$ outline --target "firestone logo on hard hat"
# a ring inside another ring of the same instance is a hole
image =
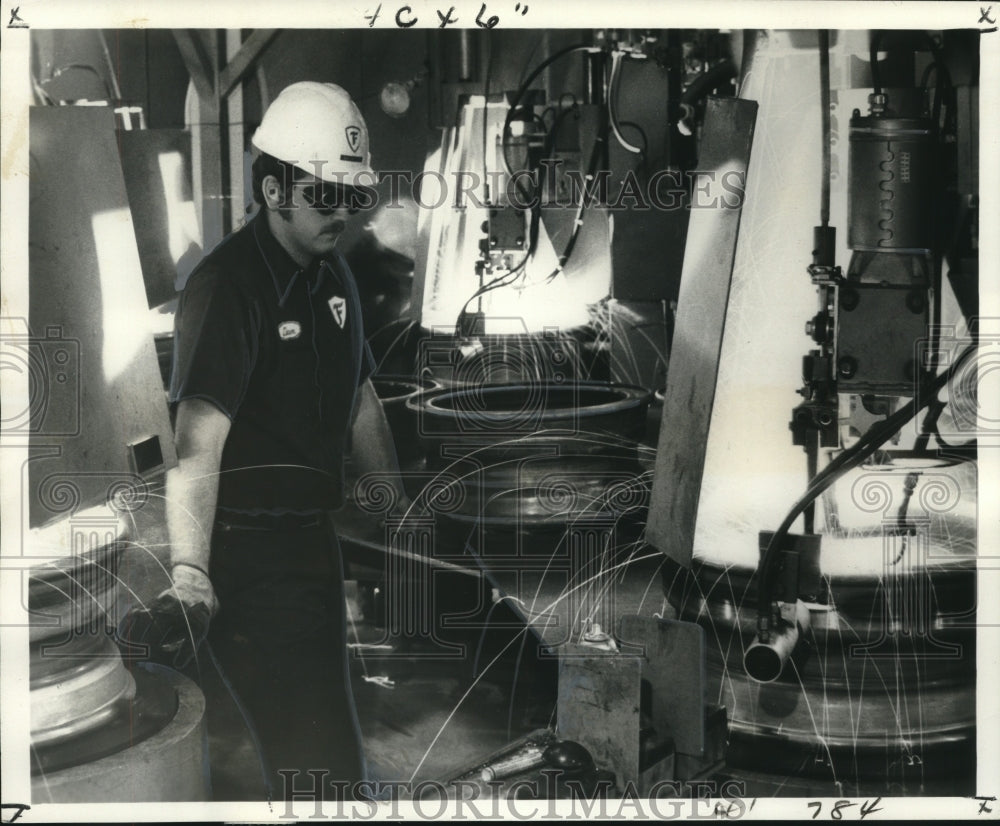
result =
[[[345,134],[350,148],[352,152],[357,152],[360,146],[361,130],[358,126],[349,126],[345,128]]]

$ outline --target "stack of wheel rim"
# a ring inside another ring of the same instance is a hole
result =
[[[406,404],[416,416],[429,472],[437,473],[437,496],[451,504],[442,511],[454,523],[484,526],[491,530],[516,530],[529,533],[563,529],[572,521],[612,510],[641,510],[648,496],[639,464],[636,444],[643,434],[650,395],[644,388],[596,382],[527,382],[521,383],[441,388],[412,397]]]
[[[34,568],[29,579],[29,606],[33,616],[30,628],[31,720],[32,743],[37,764],[51,747],[72,740],[106,724],[127,703],[136,697],[135,677],[126,670],[113,640],[103,630],[105,613],[113,597],[111,584],[117,574],[118,553],[115,546],[106,546],[91,556],[70,558],[48,568]]]
[[[440,384],[430,379],[421,379],[411,376],[386,374],[372,376],[372,384],[381,403],[389,426],[394,438],[397,455],[400,462],[404,467],[412,465],[420,460],[423,454],[419,436],[418,419],[413,409],[408,406],[408,402],[419,395],[439,388]]]
[[[33,568],[29,575],[30,645],[29,653],[32,787],[33,802],[108,802],[205,800],[208,794],[207,765],[203,739],[204,700],[199,688],[179,673],[138,660],[147,652],[136,652],[136,659],[123,660],[117,641],[108,628],[108,616],[117,601],[118,566],[123,544],[117,541],[54,563]]]

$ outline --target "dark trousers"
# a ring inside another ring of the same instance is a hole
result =
[[[361,737],[349,679],[346,618],[342,562],[336,535],[328,518],[320,526],[277,531],[217,524],[213,535],[210,573],[221,607],[211,626],[208,639],[218,661],[248,712],[260,740],[275,797],[288,799],[294,791],[310,790],[315,781],[307,772],[326,772],[324,798],[331,800],[352,795],[339,791],[330,782],[353,784],[365,778]],[[299,772],[293,778],[278,772]]]

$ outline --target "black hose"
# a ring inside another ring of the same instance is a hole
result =
[[[572,106],[562,109],[555,118],[552,126],[548,132],[543,146],[542,159],[547,160],[552,156],[559,129],[567,116],[572,113],[578,113],[578,107],[575,102]],[[528,258],[533,257],[537,249],[541,214],[541,193],[536,191],[536,196],[533,202],[531,213],[531,219],[529,227],[529,235]]]
[[[906,522],[909,505],[921,475],[921,471],[913,471],[908,473],[904,481],[903,498],[897,513],[896,522],[896,530],[902,534],[900,550],[893,564],[899,562],[907,551],[910,532]],[[931,434],[937,429],[937,422],[946,405],[936,398],[929,406],[921,426],[921,431],[914,445],[914,452],[918,454],[923,453],[927,448]]]
[[[973,342],[959,355],[946,371],[936,376],[904,406],[883,421],[877,423],[853,446],[834,459],[812,481],[807,490],[794,505],[773,535],[764,553],[759,566],[758,603],[758,621],[769,621],[770,611],[772,578],[771,573],[792,524],[815,499],[846,471],[859,464],[871,455],[917,413],[936,400],[936,393],[944,387],[963,363],[977,350],[977,340]]]
[[[577,210],[572,233],[563,252],[559,257],[556,268],[546,277],[546,282],[552,281],[562,272],[574,249],[583,223],[583,214],[586,207],[588,198],[586,185],[588,181],[593,180],[598,166],[598,161],[607,145],[607,137],[609,129],[607,107],[601,107],[599,127],[593,145],[579,205]]]
[[[516,281],[525,268],[528,258],[527,253],[518,265],[507,272],[501,274],[485,284],[480,286],[465,302],[456,322],[456,326],[460,326],[470,302],[495,289],[498,289]]]
[[[505,119],[501,136],[502,152],[503,158],[508,174],[513,174],[507,156],[507,136],[514,113],[519,106],[521,100],[531,83],[549,66],[561,58],[574,52],[588,50],[593,47],[584,44],[577,44],[558,51],[545,60],[530,74],[515,94]]]

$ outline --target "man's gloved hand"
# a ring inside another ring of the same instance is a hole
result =
[[[218,603],[208,576],[202,569],[186,563],[177,563],[172,569],[172,586],[166,589],[149,605],[131,609],[119,623],[118,632],[119,639],[133,646],[148,646],[150,660],[179,669],[184,668],[193,658],[207,633],[210,620],[218,610]]]
[[[202,604],[208,607],[210,616],[214,616],[218,608],[218,603],[210,580],[206,572],[200,568],[187,563],[175,563],[172,570],[173,589],[168,589],[164,593],[173,590],[182,603],[189,605],[195,605]]]

